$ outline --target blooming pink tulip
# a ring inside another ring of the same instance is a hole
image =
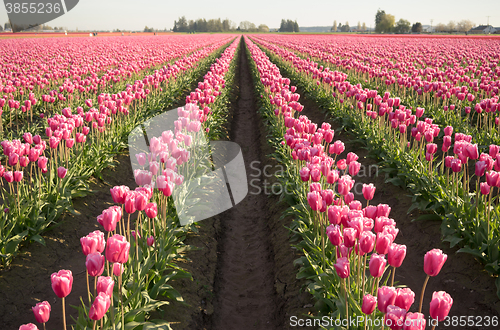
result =
[[[412,313],[410,312],[406,314],[406,318],[404,323],[403,330],[425,330],[426,325],[427,321],[422,313]]]
[[[147,238],[147,245],[151,247],[152,246],[154,245],[155,240],[153,236],[151,236]]]
[[[51,306],[48,301],[44,301],[36,304],[36,306],[32,307],[33,312],[36,320],[39,323],[43,323],[41,324],[48,322],[49,318],[50,318]]]
[[[393,287],[392,287],[383,286],[378,289],[377,296],[377,306],[380,311],[385,314],[387,311],[387,307],[390,305],[394,305],[397,296],[397,292],[395,288]]]
[[[335,269],[337,273],[340,278],[345,278],[349,277],[350,273],[350,267],[348,258],[344,257],[340,258],[338,258],[336,264],[334,264]]]
[[[123,264],[118,263],[114,263],[113,266],[113,274],[118,277],[119,276],[123,273],[124,269]]]
[[[109,296],[110,297],[112,297],[114,285],[114,282],[111,277],[103,276],[99,276],[97,280],[96,289],[98,294],[102,292]]]
[[[22,181],[23,177],[23,172],[21,171],[14,171],[13,176],[15,182],[19,182]]]
[[[426,253],[424,257],[424,270],[426,274],[430,276],[434,276],[438,275],[441,270],[442,267],[447,259],[447,255],[442,252],[442,250],[438,249],[433,249]]]
[[[96,252],[88,255],[87,255],[85,264],[89,275],[93,277],[99,276],[102,275],[103,271],[104,271],[105,257],[100,254],[102,253]]]
[[[62,179],[66,176],[67,170],[67,169],[61,166],[57,169],[57,172],[58,176],[61,180]]]
[[[369,264],[369,269],[370,273],[372,276],[377,278],[382,276],[385,270],[386,263],[387,263],[384,255],[379,255],[375,253],[371,255],[371,256]]]
[[[400,267],[406,255],[406,245],[399,245],[394,243],[389,246],[388,255],[388,263],[393,267]]]
[[[409,288],[398,288],[397,291],[397,296],[395,301],[395,305],[408,311],[414,302],[415,298],[415,293]]]
[[[448,315],[453,303],[453,300],[449,294],[443,291],[433,292],[432,299],[430,305],[430,315],[433,319],[437,319],[439,323],[444,320]]]
[[[105,315],[109,308],[110,304],[110,297],[103,292],[101,292],[95,299],[90,309],[89,310],[89,318],[92,320],[99,320]]]
[[[128,262],[129,255],[130,243],[126,241],[126,238],[120,235],[116,234],[108,239],[106,246],[106,258],[109,262],[114,263],[118,262],[122,264]]]
[[[364,314],[369,315],[373,313],[377,304],[377,298],[369,294],[366,294],[363,298],[362,307],[361,309]]]
[[[362,191],[363,195],[366,200],[371,200],[373,199],[376,188],[371,182],[369,185],[363,184]]]
[[[343,240],[343,236],[341,231],[340,226],[331,224],[327,227],[326,232],[327,236],[332,244],[337,247]]]
[[[384,317],[384,324],[393,330],[402,330],[403,328],[405,318],[407,310],[396,306],[390,305],[388,306],[387,307],[387,312]]]
[[[63,298],[69,295],[72,289],[73,279],[72,272],[69,270],[60,270],[56,273],[52,273],[51,280],[52,288],[54,292],[59,298]]]
[[[23,325],[22,324],[19,328],[19,330],[39,330],[37,326],[35,324],[31,323]]]

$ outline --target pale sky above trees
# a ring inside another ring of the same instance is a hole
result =
[[[420,22],[424,25],[429,25],[432,18],[434,26],[439,23],[448,24],[450,20],[457,22],[467,18],[477,25],[486,24],[488,14],[490,25],[500,26],[500,1],[482,1],[480,5],[475,5],[469,0],[422,0],[418,1],[386,0],[357,0],[355,7],[352,2],[345,2],[326,0],[292,0],[280,1],[256,0],[252,1],[220,0],[207,1],[203,0],[178,1],[150,0],[135,1],[129,0],[80,0],[79,4],[71,12],[46,24],[52,26],[63,26],[69,29],[83,29],[108,30],[119,29],[142,30],[146,25],[158,29],[171,29],[178,18],[185,15],[187,19],[207,18],[227,18],[238,24],[242,21],[249,21],[258,26],[263,23],[271,28],[278,28],[282,19],[297,20],[299,26],[332,26],[334,19],[338,22],[351,22],[354,27],[358,21],[373,29],[375,14],[379,8],[394,16],[397,21],[402,18],[407,20],[411,23]],[[6,11],[4,7],[0,11],[0,24],[7,21]]]

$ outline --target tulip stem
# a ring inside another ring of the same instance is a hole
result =
[[[65,308],[65,299],[63,296],[62,300],[62,304],[63,316],[63,320],[64,330],[68,329],[66,327],[66,323]]]
[[[434,330],[436,327],[436,325],[434,325],[431,330]]]
[[[346,284],[346,279],[344,279],[343,284],[344,284],[345,298],[346,317],[346,321],[347,320],[349,319],[348,306],[348,296]],[[348,324],[347,329],[349,329],[349,325]]]
[[[121,289],[122,283],[122,274],[120,274],[119,279],[119,288],[120,296],[121,308],[121,312],[122,320],[121,329],[123,329],[125,328],[124,323],[124,308],[123,304],[122,287]]]
[[[417,312],[421,313],[423,301],[423,298],[426,286],[428,281],[430,277],[428,274],[424,282],[421,292],[419,307],[419,311]]]
[[[46,330],[46,326],[44,322],[43,324],[44,330]]]
[[[97,329],[96,328],[96,324],[97,322],[95,319],[93,325],[93,330]]]
[[[86,270],[87,287],[88,295],[89,303],[89,307],[92,304],[91,299],[90,289],[89,284],[89,277],[88,270]]]
[[[363,265],[362,272],[363,270],[362,283],[362,293],[361,300],[364,296],[365,288],[365,281],[366,267],[366,263],[367,255],[366,253],[363,259]]]
[[[391,282],[391,287],[394,286],[394,279],[395,275],[396,267],[393,267]]]

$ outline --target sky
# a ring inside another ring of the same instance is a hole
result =
[[[281,1],[259,0],[248,1],[234,0],[199,0],[179,1],[143,0],[139,1],[125,0],[80,0],[76,6],[66,14],[47,23],[51,26],[64,27],[71,30],[111,30],[115,29],[134,30],[143,30],[145,26],[157,29],[172,28],[175,20],[184,15],[187,19],[212,18],[229,19],[237,24],[242,21],[249,21],[257,25],[264,24],[271,28],[278,28],[282,19],[297,20],[299,26],[331,26],[334,20],[345,25],[346,21],[351,26],[356,26],[358,22],[365,23],[367,27],[374,27],[374,20],[377,9],[385,10],[386,13],[394,15],[397,21],[402,18],[414,23],[419,21],[424,25],[437,24],[468,19],[477,25],[486,24],[489,16],[489,24],[500,28],[500,1],[487,0],[475,5],[472,0],[420,0],[416,1],[396,0],[358,0],[354,2],[327,0],[291,0]],[[6,7],[0,6],[0,24],[7,22]]]

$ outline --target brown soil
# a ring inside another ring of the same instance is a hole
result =
[[[421,213],[417,210],[407,213],[412,203],[410,192],[402,188],[385,182],[384,174],[376,170],[377,161],[368,157],[368,152],[360,143],[351,142],[357,138],[346,131],[340,131],[335,135],[334,140],[340,139],[346,146],[344,157],[349,152],[355,152],[359,157],[359,162],[363,165],[359,175],[354,178],[359,186],[354,198],[359,200],[366,206],[366,201],[361,193],[362,183],[373,183],[376,187],[375,198],[369,203],[375,205],[381,203],[388,204],[391,208],[390,217],[396,220],[399,231],[395,243],[407,245],[407,255],[401,267],[396,270],[395,281],[399,285],[407,286],[415,292],[415,302],[410,311],[418,311],[418,302],[422,286],[426,276],[423,270],[424,254],[435,247],[447,254],[448,258],[440,273],[435,277],[430,279],[425,292],[422,311],[427,317],[429,313],[429,305],[434,291],[445,291],[451,295],[454,301],[449,316],[466,316],[483,317],[487,316],[500,318],[500,302],[496,294],[495,279],[489,276],[484,270],[482,265],[471,255],[462,253],[456,254],[457,248],[449,248],[449,243],[441,241],[440,230],[441,221],[414,221]],[[326,121],[332,124],[332,128],[336,129],[339,127],[325,109],[319,108],[317,104],[307,98],[302,90],[298,89],[304,109],[302,113],[320,126],[322,122]],[[459,327],[461,329],[476,329],[480,327]],[[498,329],[498,327],[487,327],[483,326],[479,328]],[[440,324],[439,329],[448,328]],[[457,329],[457,326],[451,328]]]

